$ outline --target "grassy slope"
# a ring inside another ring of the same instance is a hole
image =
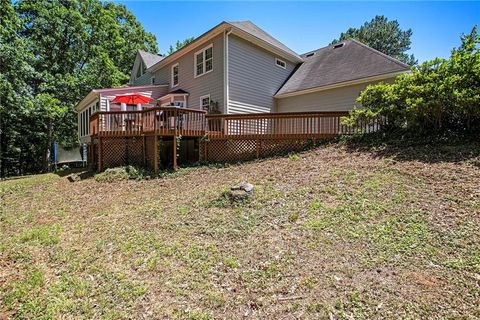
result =
[[[159,318],[207,319],[212,318],[317,318],[321,317],[360,318],[479,317],[480,247],[480,176],[478,153],[473,156],[468,152],[479,146],[448,146],[443,149],[422,147],[400,150],[404,155],[326,146],[303,154],[222,168],[199,168],[187,170],[157,180],[101,183],[88,179],[72,183],[65,177],[48,174],[1,182],[0,245],[0,316],[24,318],[50,317]],[[221,196],[228,186],[246,179],[257,186],[254,201],[231,208]]]

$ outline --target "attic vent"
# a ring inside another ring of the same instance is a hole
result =
[[[314,53],[316,52],[314,52],[306,54],[306,57],[310,57],[316,54]]]
[[[335,49],[340,48],[344,46],[344,43],[340,43],[335,45],[334,44],[333,49]]]

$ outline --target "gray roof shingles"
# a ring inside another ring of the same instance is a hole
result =
[[[165,57],[159,56],[161,55],[154,54],[140,50],[138,50],[138,51],[144,62],[146,66],[146,68],[148,68],[152,66],[162,60]]]
[[[265,42],[301,60],[302,58],[295,52],[279,41],[257,26],[250,21],[235,21],[231,22],[226,22],[229,24]]]
[[[335,49],[333,44],[302,55],[304,61],[280,89],[277,93],[277,95],[285,94],[349,81],[391,73],[410,70],[410,66],[399,61],[365,45],[353,39],[342,41],[344,45]],[[314,55],[308,57],[306,56],[314,52]]]

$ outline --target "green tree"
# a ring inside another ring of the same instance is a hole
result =
[[[21,21],[17,16],[12,2],[8,0],[1,0],[0,5],[0,126],[0,177],[11,174],[19,174],[24,166],[23,160],[27,157],[23,156],[25,149],[24,145],[28,123],[25,111],[25,107],[31,103],[32,95],[32,84],[38,75],[32,65],[34,58],[33,54],[28,50],[29,44],[28,39],[24,39],[16,36],[22,25]]]
[[[346,32],[342,32],[338,39],[333,40],[331,44],[334,44],[346,39],[353,38],[381,52],[410,65],[418,63],[413,54],[409,56],[406,52],[410,49],[411,41],[411,37],[413,33],[411,29],[402,30],[397,20],[390,21],[384,16],[377,16],[369,22],[366,22],[358,28],[349,28]]]
[[[195,37],[190,37],[183,40],[184,41],[177,40],[175,47],[171,45],[170,45],[169,49],[166,54],[167,56],[181,49],[182,48],[195,40]]]
[[[352,124],[360,120],[366,121],[379,117],[386,117],[389,127],[402,128],[416,132],[423,132],[430,133],[450,130],[457,131],[467,131],[480,130],[480,38],[476,27],[467,35],[462,36],[462,43],[460,47],[453,49],[449,59],[436,59],[425,62],[413,68],[412,74],[406,74],[399,77],[391,84],[380,83],[368,86],[360,95],[358,99],[363,108],[353,110],[344,123]]]
[[[0,65],[1,70],[0,81],[0,175],[26,173],[44,169],[45,149],[51,144],[51,137],[68,147],[78,144],[77,131],[77,117],[73,109],[74,105],[93,88],[121,86],[125,84],[128,80],[137,49],[153,53],[158,52],[155,36],[145,31],[142,26],[125,6],[98,0],[21,0],[14,3],[8,0],[1,0]]]
[[[452,99],[458,107],[458,121],[465,119],[467,128],[470,128],[475,121],[480,121],[480,49],[479,51],[480,37],[476,25],[469,34],[461,36],[462,44],[458,49],[453,49],[449,63],[449,67],[452,78],[452,83],[450,88],[452,92]]]
[[[63,123],[65,115],[68,111],[68,107],[60,103],[60,101],[49,94],[41,93],[36,96],[29,110],[28,110],[31,114],[32,119],[34,119],[38,129],[36,132],[40,137],[41,145],[38,146],[42,153],[42,168],[44,171],[48,170],[50,150],[54,140],[58,140],[62,138],[57,135],[62,132],[59,130],[55,130]]]

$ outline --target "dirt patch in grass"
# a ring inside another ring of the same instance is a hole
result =
[[[71,183],[67,178],[51,174],[0,182],[1,211],[0,218],[0,315],[15,318],[176,318],[180,319],[295,318],[475,318],[480,317],[478,306],[480,278],[480,173],[475,158],[464,144],[460,151],[471,156],[453,161],[425,161],[414,157],[398,160],[397,155],[348,146],[328,145],[311,151],[279,158],[222,167],[200,167],[187,169],[149,181],[126,180],[113,183],[100,183],[91,178]],[[242,181],[249,181],[257,187],[251,201],[233,206],[222,200],[225,189]],[[415,146],[415,154],[438,152],[430,147]]]

